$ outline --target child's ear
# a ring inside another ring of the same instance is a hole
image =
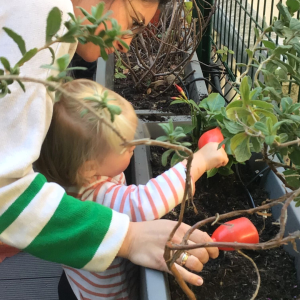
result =
[[[82,166],[79,168],[78,172],[84,179],[90,178],[96,175],[97,171],[97,164],[95,160],[90,160],[85,162],[84,162]]]

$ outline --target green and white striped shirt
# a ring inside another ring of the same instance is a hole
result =
[[[25,83],[26,90],[25,94],[16,83],[11,86],[11,94],[0,99],[0,240],[43,259],[60,263],[74,267],[98,272],[106,269],[110,264],[116,255],[128,230],[129,218],[110,209],[93,202],[82,202],[67,195],[63,188],[53,183],[47,183],[43,175],[33,172],[32,163],[38,158],[41,146],[51,120],[53,103],[45,88],[41,84],[31,83]],[[18,47],[2,28],[7,26],[23,37],[27,51],[35,47],[39,48],[45,45],[45,32],[47,15],[55,5],[61,9],[64,22],[68,19],[67,12],[73,12],[71,0],[28,0],[24,3],[17,0],[11,0],[2,2],[0,13],[0,57],[6,57],[13,66],[21,57],[21,53]],[[41,65],[51,63],[51,56],[50,51],[46,49],[39,53],[21,68],[21,76],[29,76],[34,78],[45,79],[50,75],[48,70],[39,68]],[[57,58],[69,52],[73,56],[76,45],[72,44],[56,44],[52,46]]]

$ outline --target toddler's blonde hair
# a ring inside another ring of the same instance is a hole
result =
[[[40,156],[35,165],[38,171],[45,175],[48,181],[55,182],[63,186],[82,185],[84,180],[79,173],[79,169],[85,161],[97,159],[99,161],[103,160],[110,151],[116,151],[119,153],[124,149],[121,147],[122,141],[113,130],[88,110],[80,103],[72,98],[62,95],[54,105],[52,121],[49,130],[43,143]],[[136,127],[137,119],[133,108],[130,103],[116,93],[108,89],[93,81],[82,79],[67,82],[63,87],[71,96],[84,101],[95,109],[97,102],[83,99],[97,95],[103,96],[105,91],[107,91],[109,104],[119,106],[122,110],[121,115],[116,115],[112,125],[117,130],[126,138],[133,135]],[[111,115],[107,108],[97,110],[107,122],[111,122]]]

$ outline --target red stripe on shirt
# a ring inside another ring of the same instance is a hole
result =
[[[166,181],[172,192],[173,196],[175,200],[175,205],[178,205],[179,201],[178,200],[178,196],[176,190],[173,185],[173,184],[169,178],[164,172],[162,175],[163,177]]]
[[[82,279],[89,284],[95,287],[100,288],[110,288],[122,285],[125,281],[124,279],[123,281],[111,284],[107,284],[103,285],[97,284],[92,281],[86,277],[81,273],[78,270],[70,268],[66,268],[68,269],[72,271],[72,272],[76,274]],[[120,274],[115,274],[114,277],[116,277]],[[71,276],[69,275],[68,275],[69,277]]]
[[[142,222],[143,221],[146,221],[146,219],[143,209],[140,197],[140,193],[139,192],[137,193],[138,197],[138,209],[140,213],[141,217]]]
[[[109,182],[109,180],[107,181],[105,181],[98,184],[93,193],[93,201],[96,202],[98,194],[102,186],[107,182]],[[103,201],[102,202],[103,204]]]
[[[120,185],[121,186],[117,186],[114,191],[111,199],[110,208],[114,208],[115,201],[118,194],[118,192],[122,186]]]
[[[131,197],[129,194],[130,211],[131,213],[131,218],[133,222],[137,222],[137,220],[134,208]]]
[[[154,178],[150,180],[155,186],[163,202],[165,209],[165,213],[169,212],[169,205],[167,200],[161,188],[156,180],[156,178],[155,180]]]
[[[152,209],[152,211],[154,215],[154,216],[155,219],[159,219],[159,215],[157,211],[156,207],[152,198],[150,194],[149,190],[147,186],[145,186],[144,190],[146,194]]]
[[[177,176],[179,180],[181,183],[183,190],[185,187],[185,181],[179,171],[175,168],[171,168],[170,170],[174,172]]]
[[[125,269],[121,271],[120,272],[104,276],[103,275],[99,275],[98,273],[91,272],[92,275],[100,279],[107,279],[123,275],[124,274],[126,270]]]
[[[125,288],[122,290],[114,293],[106,294],[99,293],[93,292],[87,289],[75,280],[70,276],[69,276],[70,278],[77,287],[87,293],[94,296],[97,296],[106,298],[118,295],[119,294],[126,291],[128,289],[126,288]]]
[[[126,189],[126,191],[124,193],[122,198],[120,207],[119,212],[122,213],[123,213],[126,200],[127,197],[130,192],[131,192],[132,186],[128,186]]]

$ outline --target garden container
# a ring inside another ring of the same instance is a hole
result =
[[[101,58],[98,59],[97,65],[97,69],[95,81],[99,83],[112,90],[114,90],[114,54],[110,54],[109,58],[106,62]],[[206,98],[208,94],[205,82],[200,80],[201,81],[196,81],[189,85],[188,86],[188,90],[190,98],[194,100],[197,103],[199,103],[201,99]],[[203,74],[196,54],[194,54],[190,62],[186,65],[185,70],[185,74],[190,74],[191,72],[195,72],[188,77],[190,78],[186,81],[191,81],[197,78],[203,78]],[[168,113],[163,113],[158,111],[150,110],[152,111],[146,110],[140,110],[136,113],[142,115],[152,114],[169,115]]]
[[[141,300],[171,300],[170,295],[167,277],[164,273],[145,268],[141,268]],[[150,163],[150,149],[144,145],[136,148],[134,153],[132,169],[134,180],[136,184],[144,184],[152,177],[152,173]],[[262,173],[264,174],[260,183],[262,186],[269,194],[269,199],[275,199],[285,194],[282,184],[272,171]],[[148,138],[150,137],[154,139],[164,134],[162,127],[158,126],[158,122],[149,122],[145,123],[140,121],[138,127],[137,138]],[[286,227],[286,236],[289,232],[293,232],[300,229],[300,208],[296,209],[293,202],[288,209],[288,217]],[[295,257],[295,266],[297,271],[298,279],[299,281],[300,269],[300,265],[299,254],[293,249],[292,245],[288,245],[283,248],[290,254]],[[265,168],[266,165],[255,161],[258,157],[257,155],[253,155],[250,161],[250,167],[257,173]],[[271,210],[275,219],[279,218],[281,205],[279,205]],[[174,126],[179,126],[190,122],[189,121],[181,119],[179,122],[174,121]],[[297,241],[298,250],[300,248],[299,241]]]

